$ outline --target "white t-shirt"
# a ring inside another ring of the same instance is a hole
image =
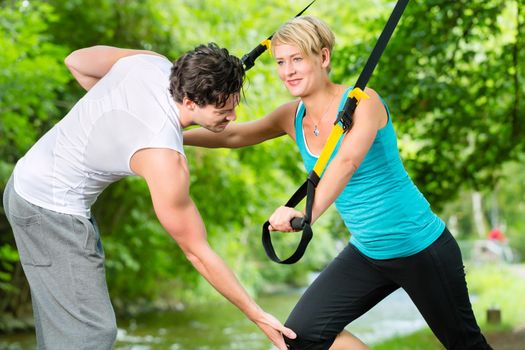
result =
[[[136,151],[146,148],[165,148],[172,149],[184,155],[182,139],[182,130],[178,116],[178,109],[169,92],[169,77],[172,64],[167,59],[157,56],[141,54],[126,57],[117,61],[108,73],[78,101],[68,114],[39,140],[16,165],[14,172],[14,189],[21,197],[33,204],[51,210],[63,213],[91,217],[90,208],[102,191],[110,184],[126,176],[135,175],[130,168],[130,159]]]

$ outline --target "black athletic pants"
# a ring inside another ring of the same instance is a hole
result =
[[[287,320],[286,325],[297,333],[298,337],[294,340],[286,339],[290,349],[329,349],[337,335],[350,323],[362,315],[391,293],[400,287],[405,290],[417,307],[436,336],[447,349],[490,349],[476,322],[469,299],[461,254],[457,243],[446,228],[442,235],[426,249],[409,257],[381,260],[377,260],[366,257],[350,243],[319,276],[305,292]]]

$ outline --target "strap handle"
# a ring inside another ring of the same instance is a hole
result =
[[[253,67],[257,58],[268,49],[270,49],[270,44],[273,34],[268,37],[268,38],[264,40],[257,46],[251,51],[243,56],[241,60],[245,68],[245,71],[247,71]],[[313,0],[301,11],[294,17],[299,17],[317,0]]]
[[[313,232],[310,225],[313,202],[315,195],[315,189],[320,179],[314,171],[309,174],[308,178],[292,196],[285,205],[285,206],[293,208],[305,198],[307,198],[306,209],[306,215],[302,218],[296,218],[292,219],[291,224],[293,228],[302,230],[302,234],[301,239],[295,252],[289,257],[283,260],[278,257],[273,246],[271,239],[271,234],[269,230],[269,221],[267,221],[263,224],[262,231],[262,243],[268,257],[274,262],[282,264],[292,264],[298,261],[303,256],[308,245],[313,236]]]

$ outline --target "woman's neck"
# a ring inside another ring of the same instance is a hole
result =
[[[322,85],[316,90],[306,96],[303,96],[301,99],[305,106],[307,113],[313,116],[317,116],[320,118],[321,116],[327,108],[333,107],[328,105],[334,105],[334,100],[338,100],[344,90],[344,86],[333,83],[329,80],[327,83]]]

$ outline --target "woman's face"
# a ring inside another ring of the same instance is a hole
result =
[[[299,97],[303,97],[315,91],[317,87],[322,86],[323,79],[327,79],[327,73],[326,69],[329,61],[325,55],[327,51],[323,50],[320,55],[307,56],[301,52],[299,48],[295,46],[287,44],[274,45],[273,50],[276,62],[279,77],[284,83],[289,92],[294,96]]]

